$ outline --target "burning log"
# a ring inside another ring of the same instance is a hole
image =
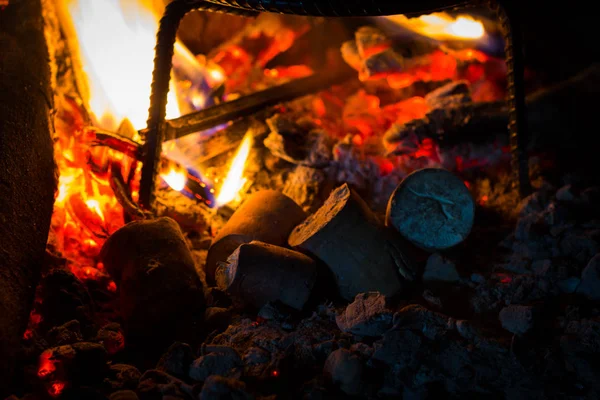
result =
[[[49,58],[44,32],[44,25],[40,0],[13,2],[0,8],[0,104],[0,219],[0,347],[0,396],[7,389],[15,364],[14,360],[27,324],[31,304],[40,273],[50,223],[56,183],[50,122],[53,96],[51,92]]]
[[[427,168],[415,172],[405,178],[391,196],[388,205],[386,219],[388,226],[392,226],[405,238],[417,246],[427,250],[439,250],[449,248],[463,241],[469,233],[473,225],[475,208],[473,199],[470,194],[468,189],[460,179],[451,173],[443,169]]]
[[[214,240],[208,252],[205,270],[209,284],[215,282],[215,273],[218,262],[225,262],[234,250],[242,244],[256,240],[275,245],[284,246],[287,242],[288,237],[293,228],[306,218],[304,211],[292,200],[279,192],[272,190],[265,190],[254,193],[242,204],[218,233]]]
[[[401,238],[394,232],[380,225],[376,217],[357,193],[351,190],[348,185],[344,184],[333,191],[322,207],[293,230],[288,241],[291,246],[311,254],[323,261],[332,272],[342,297],[351,302],[357,294],[372,291],[378,291],[386,296],[393,296],[403,289],[405,281],[413,279],[415,269],[411,261],[404,252]]]
[[[253,241],[247,244],[242,244],[231,254],[226,263],[222,264],[217,268],[216,277],[219,288],[226,291],[236,297],[244,304],[258,309],[270,301],[278,301],[300,311],[309,299],[313,287],[316,281],[316,262],[309,257],[299,252],[257,241]]]
[[[124,323],[125,333],[129,344],[138,344],[151,339],[154,347],[170,343],[175,339],[192,339],[198,328],[198,317],[204,314],[203,286],[197,273],[192,256],[181,231],[176,222],[169,218],[160,218],[155,220],[134,221],[126,225],[111,235],[104,245],[100,255],[107,272],[112,276],[120,290],[120,308]]]

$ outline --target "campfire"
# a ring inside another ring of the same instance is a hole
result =
[[[593,398],[598,393],[599,299],[598,187],[587,166],[573,171],[561,170],[554,139],[575,120],[588,121],[599,69],[596,64],[565,81],[547,83],[541,71],[524,63],[515,9],[510,4],[432,11],[414,6],[337,10],[256,7],[250,3],[130,0],[0,0],[0,45],[9,49],[0,59],[0,87],[9,97],[2,96],[0,160],[7,173],[1,176],[4,255],[0,256],[0,333],[7,339],[0,349],[5,360],[1,393],[11,399],[165,399],[354,397],[359,398],[515,397],[542,398]],[[583,105],[563,109],[571,97]],[[580,141],[563,150],[579,149]]]

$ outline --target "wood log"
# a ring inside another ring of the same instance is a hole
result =
[[[304,211],[291,199],[279,192],[272,190],[257,191],[247,198],[218,233],[210,247],[207,257],[205,270],[208,283],[215,283],[215,273],[218,262],[225,262],[235,249],[242,244],[256,240],[279,246],[285,246],[289,235],[293,228],[306,218]]]
[[[310,254],[323,261],[329,268],[333,274],[341,296],[348,301],[352,301],[357,294],[372,291],[378,291],[387,297],[398,294],[405,285],[405,280],[413,280],[415,268],[405,252],[402,239],[397,233],[382,226],[363,200],[346,183],[334,190],[320,209],[295,228],[290,235],[288,243],[293,247]]]
[[[124,323],[127,344],[133,348],[150,342],[154,350],[171,344],[174,339],[189,342],[197,338],[200,319],[204,312],[205,304],[201,280],[195,268],[193,258],[178,224],[170,218],[164,217],[153,220],[136,221],[129,223],[111,235],[102,248],[100,256],[106,270],[115,281],[119,290],[120,309]]]
[[[303,254],[289,249],[257,241],[253,241],[247,244],[242,244],[231,254],[226,263],[219,265],[216,272],[216,280],[219,288],[227,292],[244,305],[259,309],[270,301],[278,301],[297,310],[301,310],[308,300],[317,278],[317,267],[315,261]]]
[[[51,111],[52,107],[51,78],[48,50],[44,34],[41,0],[11,2],[0,11],[0,336],[0,397],[9,387],[22,335],[26,327],[35,289],[39,279],[49,229],[56,186],[55,168],[51,132]]]
[[[463,241],[470,232],[474,219],[475,205],[468,189],[458,177],[446,170],[434,168],[426,168],[412,173],[402,181],[390,198],[386,215],[386,221],[388,225],[393,227],[405,238],[420,248],[427,250],[439,250],[449,248]]]

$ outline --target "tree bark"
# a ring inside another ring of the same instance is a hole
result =
[[[0,394],[9,387],[22,335],[26,327],[35,289],[38,282],[49,229],[56,186],[56,181],[51,130],[52,95],[51,91],[49,57],[44,34],[41,0],[22,0],[15,2],[11,1],[4,9],[0,9],[0,336]]]

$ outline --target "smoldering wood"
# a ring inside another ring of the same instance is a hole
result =
[[[270,128],[270,132],[263,143],[270,150],[272,154],[292,164],[308,166],[316,168],[322,168],[326,166],[331,162],[332,154],[333,141],[325,131],[309,127],[305,128],[298,125],[295,121],[280,114],[276,115],[266,120],[267,124]]]
[[[231,254],[226,263],[219,264],[216,271],[216,280],[219,288],[234,296],[243,305],[259,309],[267,303],[278,301],[300,311],[308,300],[317,278],[317,267],[316,262],[304,254],[285,248],[257,241],[253,241],[247,244],[242,244]]]
[[[600,64],[596,64],[563,82],[537,91],[527,96],[527,112],[530,137],[529,149],[538,149],[559,146],[563,148],[577,148],[577,140],[584,140],[585,132],[595,123],[593,106],[600,83]],[[406,140],[413,137],[421,141],[426,138],[435,139],[442,146],[450,146],[464,142],[479,143],[489,141],[506,134],[508,123],[508,109],[505,101],[474,103],[465,101],[458,108],[438,108],[438,119],[425,118],[416,119],[405,124],[395,124],[385,133],[384,142],[391,147],[389,154],[404,154]],[[570,140],[565,140],[564,132],[570,132]]]
[[[350,302],[357,294],[377,290],[386,296],[393,296],[401,292],[407,282],[413,279],[416,268],[406,254],[402,240],[397,233],[382,226],[363,200],[345,183],[332,192],[321,208],[294,229],[289,236],[288,245],[314,256],[324,262],[333,274],[341,296]]]
[[[179,226],[174,220],[164,217],[156,219],[130,222],[111,235],[102,248],[100,256],[106,270],[115,281],[119,290],[119,307],[124,323],[126,342],[136,346],[151,342],[154,349],[171,344],[173,340],[192,341],[196,338],[205,306],[202,283],[196,270],[192,256]]]
[[[386,216],[386,223],[398,231],[405,238],[417,246],[427,250],[439,250],[449,248],[463,241],[470,232],[474,221],[475,208],[473,199],[467,187],[459,178],[447,170],[435,168],[426,168],[412,173],[402,181],[389,199]]]
[[[116,162],[111,162],[110,167],[110,173],[109,184],[117,200],[122,207],[125,214],[129,220],[138,220],[150,217],[150,213],[141,209],[132,199],[126,183],[123,176],[120,163]]]
[[[0,338],[0,395],[4,395],[9,386],[15,365],[15,358],[27,323],[35,289],[39,280],[50,223],[56,187],[56,168],[53,157],[51,114],[53,106],[49,53],[44,33],[44,23],[41,0],[11,2],[0,13],[0,160]]]
[[[293,228],[306,218],[306,214],[293,200],[281,193],[274,190],[264,190],[256,192],[247,198],[220,230],[214,239],[207,256],[205,270],[208,283],[215,283],[215,273],[218,262],[224,262],[239,245],[256,240],[279,246],[285,246],[289,235]]]

